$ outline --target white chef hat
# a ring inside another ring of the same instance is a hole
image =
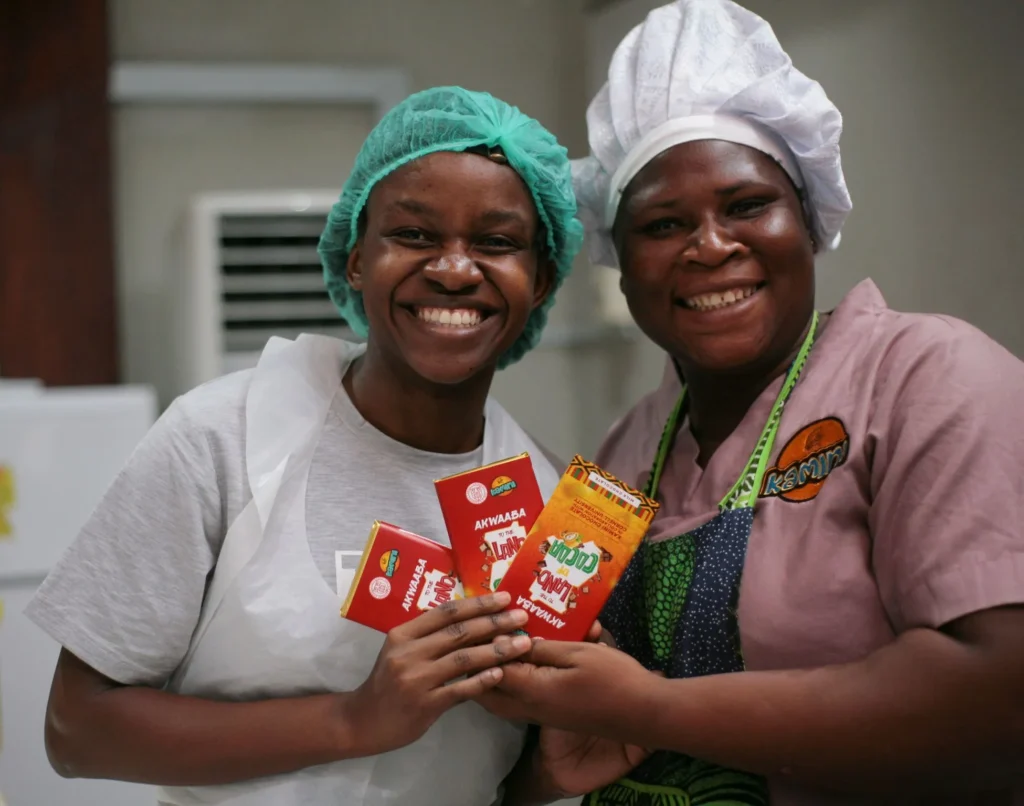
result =
[[[804,194],[816,241],[824,250],[838,247],[841,227],[852,206],[842,171],[839,144],[843,119],[820,85],[796,70],[767,22],[730,0],[680,0],[656,9],[620,43],[613,56],[606,82],[588,108],[587,119],[591,156],[572,163],[580,217],[586,226],[589,255],[595,264],[618,267],[610,232],[624,188],[651,159],[676,144],[713,138],[738,143],[763,151],[777,160]]]

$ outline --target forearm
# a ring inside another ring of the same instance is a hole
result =
[[[537,732],[535,728],[531,728],[528,740],[516,765],[504,781],[504,794],[502,806],[544,806],[561,799],[561,795],[550,781],[540,764],[537,741]]]
[[[1001,667],[983,652],[934,631],[922,630],[908,633],[860,663],[805,671],[757,672],[666,681],[651,677],[640,697],[641,711],[619,717],[618,724],[602,726],[602,733],[625,741],[671,750],[765,775],[784,774],[804,783],[849,791],[888,792],[899,790],[994,788],[1024,773],[1024,732],[1020,681],[994,679],[993,670]],[[1010,667],[1003,674],[1021,674]]]
[[[355,738],[345,731],[343,698],[355,695],[324,695],[240,703],[215,702],[146,688],[118,687],[94,694],[73,708],[49,712],[46,729],[47,750],[54,768],[67,777],[106,778],[160,785],[216,785],[279,774],[362,754]]]

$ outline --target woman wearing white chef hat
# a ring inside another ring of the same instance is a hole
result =
[[[830,313],[815,312],[814,255],[835,247],[851,205],[840,163],[841,117],[820,86],[795,69],[766,22],[727,0],[681,0],[656,10],[621,43],[587,116],[592,156],[575,164],[576,186],[594,260],[621,267],[623,291],[637,324],[669,354],[664,382],[614,427],[596,459],[618,477],[660,498],[661,511],[601,617],[619,647],[540,642],[522,664],[507,665],[499,688],[481,699],[496,712],[543,724],[539,747],[520,764],[521,798],[589,793],[586,804],[679,804],[1024,803],[1024,408],[1024,365],[978,331],[952,318],[892,312],[871,281],[859,285]]]

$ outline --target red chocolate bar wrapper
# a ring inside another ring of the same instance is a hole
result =
[[[467,596],[479,596],[497,589],[542,509],[543,501],[529,455],[524,454],[435,481],[435,487],[451,543],[457,570]]]
[[[456,575],[451,550],[433,541],[384,522],[376,521],[373,526],[358,568],[341,611],[341,616],[385,633],[430,609],[453,599],[464,598],[462,587]]]
[[[592,463],[576,456],[563,475],[550,500],[541,513],[500,587],[512,595],[511,607],[525,610],[530,616],[524,630],[531,636],[564,641],[581,641],[591,627],[641,542],[659,506],[657,502],[630,488]]]

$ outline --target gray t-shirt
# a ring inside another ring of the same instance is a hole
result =
[[[27,607],[26,615],[58,642],[99,672],[121,683],[161,686],[185,656],[199,616],[204,594],[228,528],[251,498],[245,467],[245,400],[253,372],[245,371],[210,382],[177,399],[144,438],[79,535]],[[467,454],[447,455],[422,452],[391,439],[366,422],[339,385],[312,461],[306,500],[307,535],[314,560],[325,580],[335,588],[335,551],[361,553],[374,520],[383,520],[449,545],[432,481],[482,464],[482,447]]]

